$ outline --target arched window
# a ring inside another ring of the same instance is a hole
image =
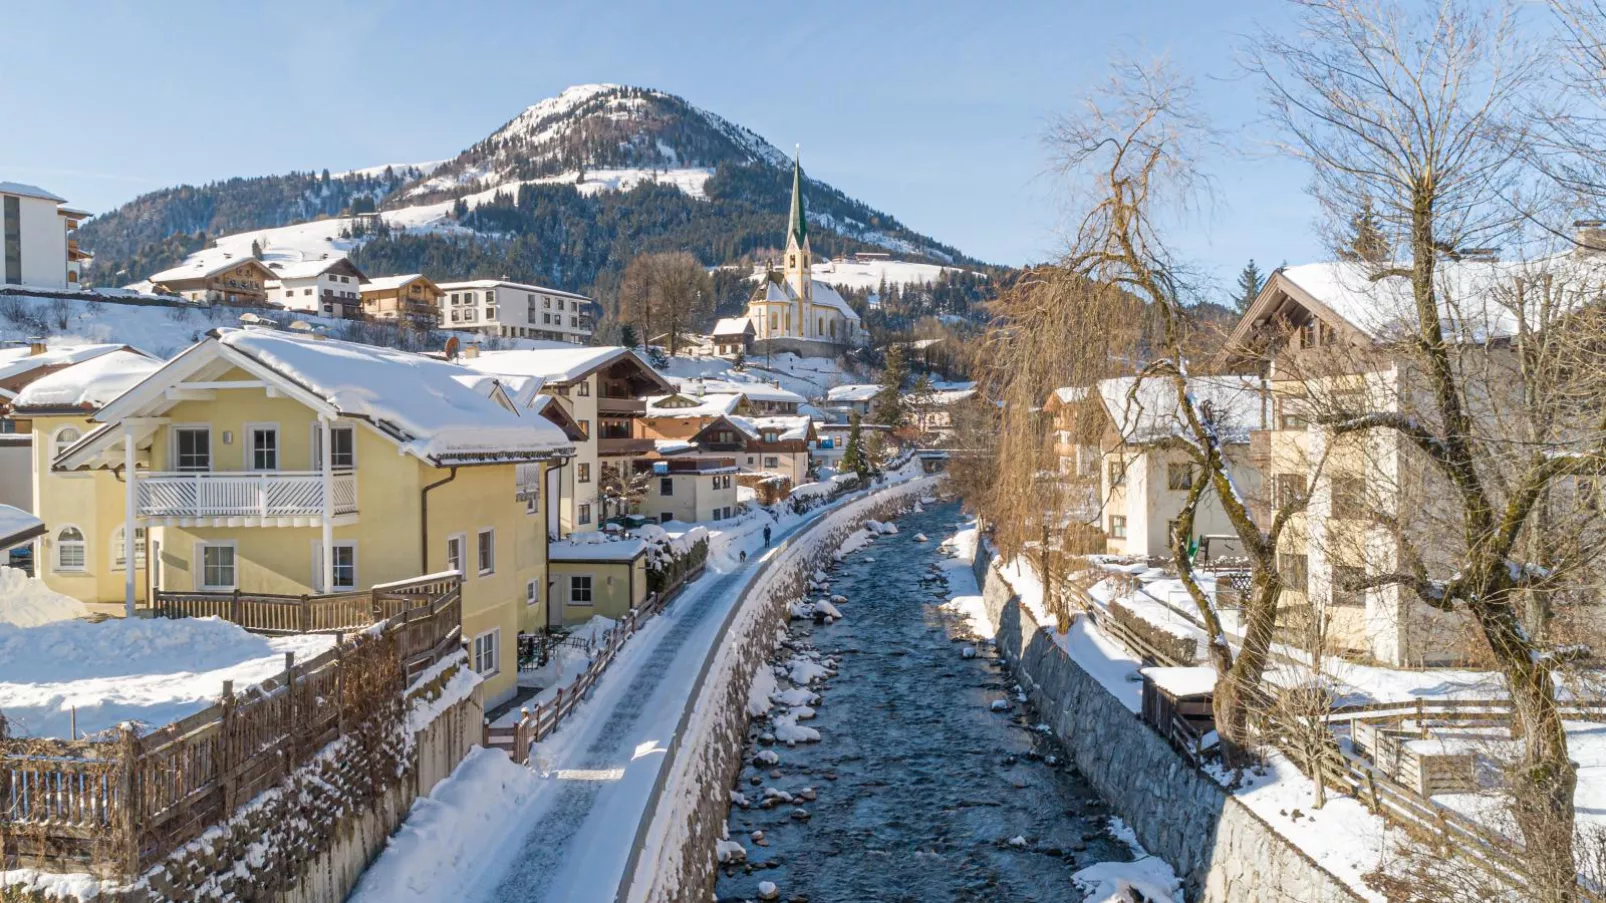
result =
[[[112,571],[123,571],[125,563],[125,542],[123,525],[118,525],[111,534],[109,553]],[[146,568],[146,529],[142,527],[135,527],[135,562],[136,570]]]
[[[86,570],[87,548],[83,533],[75,527],[64,527],[57,535],[56,546],[56,570],[80,572]]]
[[[81,433],[78,429],[71,427],[64,427],[56,432],[53,440],[52,451],[52,458],[59,457],[61,453],[79,440]]]

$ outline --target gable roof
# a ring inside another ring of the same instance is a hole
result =
[[[237,257],[217,249],[209,249],[211,252],[194,255],[190,261],[175,267],[153,274],[146,280],[153,285],[168,282],[190,279],[205,278],[235,267],[250,264],[262,269],[269,278],[276,278],[277,274],[263,264],[261,260],[250,256]]]
[[[375,292],[399,289],[404,287],[415,281],[423,281],[438,293],[442,291],[440,287],[427,277],[420,273],[371,277],[362,285],[361,292]]]
[[[738,336],[748,333],[755,333],[755,328],[751,320],[746,317],[738,317],[734,318],[722,318],[717,321],[711,335],[715,337],[728,336]]]
[[[704,395],[740,394],[753,401],[777,402],[795,404],[803,404],[808,400],[801,395],[771,383],[724,380],[701,377],[671,377],[670,381],[676,385],[682,394],[690,393],[693,398]]]
[[[56,466],[68,469],[84,465],[120,437],[103,435],[124,419],[161,413],[177,402],[164,391],[194,376],[217,376],[237,367],[320,413],[363,420],[397,444],[400,450],[436,466],[537,460],[573,455],[573,446],[558,427],[542,418],[521,416],[498,383],[483,384],[484,375],[446,362],[392,349],[268,330],[219,328],[101,409],[94,419],[105,425],[62,454]]]
[[[682,393],[646,397],[646,409],[643,416],[650,418],[695,418],[724,416],[735,412],[745,397],[739,394],[707,394],[700,396],[693,396]],[[692,404],[681,406],[666,406],[665,402],[692,402]]]
[[[633,376],[661,391],[672,391],[673,385],[632,350],[621,346],[577,346],[556,342],[552,348],[483,351],[477,357],[460,360],[462,365],[481,372],[509,374],[538,377],[551,386],[575,383],[601,369],[623,362],[633,366]]]
[[[28,345],[0,348],[0,380],[9,380],[37,369],[75,364],[122,349],[126,349],[130,346],[114,343],[98,343],[78,345],[60,345],[48,348],[42,353],[34,355]]]
[[[1136,445],[1148,444],[1171,438],[1191,440],[1182,411],[1177,402],[1174,385],[1169,378],[1148,378],[1141,381],[1131,376],[1102,380],[1098,385],[1100,398],[1115,428],[1126,443]],[[1250,431],[1264,428],[1262,387],[1258,378],[1249,376],[1192,377],[1188,382],[1189,393],[1197,406],[1212,409],[1219,439],[1226,444],[1247,444]]]
[[[367,276],[346,257],[342,255],[317,259],[292,262],[272,262],[265,265],[280,279],[301,279],[314,278],[332,270],[344,271],[355,276],[360,284],[369,281]]]
[[[849,384],[834,387],[827,390],[827,400],[831,402],[857,402],[870,401],[884,388],[878,384]]]
[[[777,416],[748,418],[736,417],[728,418],[740,425],[750,426],[760,436],[765,432],[775,432],[777,441],[807,441],[813,432],[813,420],[806,416]]]
[[[108,353],[99,355],[48,374],[29,384],[17,395],[13,405],[16,410],[37,414],[49,411],[91,411],[99,408],[117,397],[161,367],[163,362],[158,358],[138,351],[119,348]]]

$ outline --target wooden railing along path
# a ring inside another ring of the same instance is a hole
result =
[[[318,630],[353,633],[327,652],[301,663],[287,653],[283,673],[241,692],[225,681],[217,704],[142,735],[128,726],[97,739],[0,738],[0,868],[33,867],[55,872],[83,872],[128,881],[312,759],[320,750],[401,697],[410,679],[461,649],[460,586],[455,573],[334,597],[268,597],[245,594],[158,594],[158,610],[165,616],[218,615],[264,634],[288,632],[292,623],[319,623]]]

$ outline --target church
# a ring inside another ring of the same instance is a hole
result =
[[[802,189],[802,177],[799,162],[795,159],[791,202],[783,269],[766,273],[748,304],[746,316],[754,328],[753,353],[789,351],[802,356],[835,357],[866,343],[868,338],[860,317],[833,288],[812,278],[812,262]]]

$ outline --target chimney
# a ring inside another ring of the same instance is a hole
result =
[[[1576,253],[1583,254],[1597,254],[1606,251],[1606,222],[1599,220],[1578,220],[1573,223],[1575,230]]]
[[[44,337],[37,336],[33,336],[28,338],[30,356],[36,356],[44,354],[48,348]]]

